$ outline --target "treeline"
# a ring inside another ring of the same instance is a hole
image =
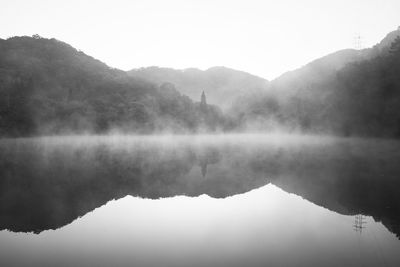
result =
[[[105,64],[64,43],[54,39],[46,39],[39,36],[32,37],[15,37],[0,41],[0,136],[21,136],[74,133],[104,133],[115,130],[125,132],[146,133],[160,131],[168,131],[179,132],[185,131],[194,132],[201,130],[215,130],[223,124],[221,114],[218,108],[210,106],[208,110],[213,116],[202,113],[193,101],[177,92],[173,85],[165,85],[157,86],[152,83],[132,78],[125,72],[110,68]],[[205,116],[213,117],[213,120],[204,120]]]

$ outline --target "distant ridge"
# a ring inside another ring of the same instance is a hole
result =
[[[191,68],[180,70],[169,68],[163,68],[154,66],[152,67],[134,69],[128,72],[132,77],[161,84],[165,82],[169,82],[175,85],[178,91],[188,96],[193,100],[198,100],[203,90],[206,92],[209,102],[224,107],[230,106],[235,98],[250,91],[267,89],[268,81],[262,78],[243,71],[236,70],[222,66],[212,67],[204,71],[196,68]]]

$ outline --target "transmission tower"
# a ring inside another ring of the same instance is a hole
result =
[[[359,34],[357,34],[354,38],[354,49],[359,50],[363,49],[362,36]]]
[[[363,230],[364,229],[366,228],[365,224],[367,223],[365,219],[365,216],[361,214],[357,214],[355,217],[355,221],[353,227],[354,231],[355,231],[361,234]]]

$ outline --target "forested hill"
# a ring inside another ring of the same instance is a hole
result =
[[[176,91],[173,85],[165,85],[161,88],[153,83],[132,78],[124,71],[113,69],[67,44],[54,39],[46,39],[36,35],[32,37],[15,37],[4,40],[0,39],[0,136],[22,136],[42,134],[79,133],[85,132],[102,133],[114,130],[129,132],[180,131],[195,131],[201,128],[216,128],[216,122],[209,122],[205,120],[196,103]],[[209,112],[216,113],[211,117],[219,119],[221,116],[217,108],[209,106]]]
[[[391,43],[395,40],[396,37],[400,35],[400,26],[398,29],[387,34],[379,43],[372,47],[359,50],[353,49],[348,49],[340,50],[315,60],[298,69],[291,71],[285,73],[271,82],[271,87],[279,90],[283,90],[287,93],[292,93],[307,87],[311,87],[315,84],[331,78],[332,76],[336,75],[336,72],[348,64],[362,61],[372,59],[378,56],[387,56],[389,53]]]
[[[268,90],[262,95],[255,97],[250,95],[245,98],[239,99],[232,109],[241,125],[248,125],[265,129],[277,126],[291,130],[293,129],[305,132],[317,132],[343,135],[389,137],[400,138],[400,29],[389,34],[377,45],[372,48],[359,51],[351,50],[344,50],[313,62],[298,70],[286,74],[270,83]]]
[[[188,96],[193,100],[197,100],[200,96],[203,90],[206,92],[209,103],[221,106],[223,108],[231,106],[232,100],[244,94],[251,93],[258,93],[266,89],[268,85],[268,81],[259,77],[245,72],[223,67],[213,67],[203,71],[198,69],[192,68],[182,70],[178,70],[169,68],[151,67],[135,69],[127,72],[133,77],[161,84],[165,82],[169,82],[174,84],[179,92]]]

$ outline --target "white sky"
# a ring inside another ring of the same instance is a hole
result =
[[[262,0],[133,0],[92,1],[71,0],[0,0],[0,38],[7,38],[12,36],[37,34],[49,38],[57,38],[114,67],[125,70],[153,65],[165,67],[180,68],[194,67],[205,69],[214,66],[225,66],[249,72],[271,80],[286,71],[302,66],[312,60],[340,49],[353,47],[355,35],[362,34],[364,47],[369,47],[380,41],[387,33],[396,29],[400,24],[400,0],[335,0],[331,1],[313,0],[280,0],[276,1]]]

